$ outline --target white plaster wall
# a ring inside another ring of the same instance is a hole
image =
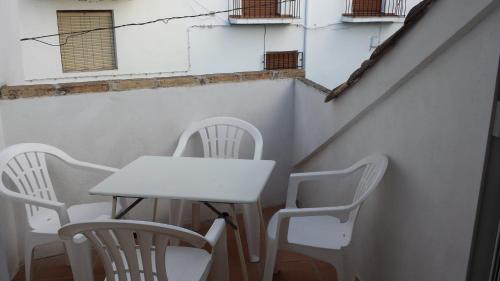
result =
[[[192,19],[174,20],[165,24],[161,22],[145,26],[119,29],[115,31],[118,69],[109,71],[74,73],[62,73],[59,47],[46,46],[32,41],[22,42],[22,64],[14,67],[24,67],[24,73],[9,80],[9,84],[42,83],[140,77],[165,76],[263,70],[263,45],[268,44],[268,50],[302,50],[302,32],[289,32],[296,29],[286,25],[268,26],[269,35],[268,42],[264,43],[263,25],[243,26],[229,26],[226,13],[218,15]],[[19,2],[19,14],[20,38],[44,34],[57,33],[56,10],[113,10],[115,25],[173,16],[189,15],[229,9],[227,0],[207,1],[209,0],[169,1],[153,0],[146,3],[134,0],[104,1],[71,1],[61,0],[47,1],[27,0],[13,1],[9,2]],[[45,40],[52,43],[58,43],[58,37]]]
[[[50,83],[125,78],[148,77],[263,70],[263,51],[278,51],[295,50],[304,51],[304,33],[307,28],[306,48],[307,77],[331,89],[345,80],[348,76],[362,61],[368,57],[375,46],[386,38],[402,24],[396,23],[359,23],[349,24],[341,22],[341,16],[345,9],[343,0],[309,0],[307,27],[304,24],[306,0],[302,2],[302,19],[290,25],[228,25],[226,14],[186,20],[172,21],[167,24],[159,23],[147,26],[120,29],[115,32],[118,70],[80,73],[63,73],[60,58],[59,47],[52,47],[33,42],[17,42],[21,38],[44,34],[57,33],[56,10],[113,9],[116,25],[170,16],[195,14],[228,9],[227,0],[208,0],[170,1],[152,0],[146,5],[138,0],[100,1],[78,1],[56,0],[47,1],[29,0],[6,0],[11,5],[18,6],[22,13],[14,12],[15,18],[12,28],[20,30],[10,39],[13,46],[9,53],[20,53],[12,59],[16,61],[10,65],[8,84],[13,85],[35,83]],[[419,1],[415,0],[408,0],[408,10]],[[47,40],[52,43],[59,43],[55,37]]]
[[[0,87],[5,84],[5,83],[7,79],[7,53],[5,39],[2,39],[2,40],[0,44]],[[0,26],[5,26],[7,25],[6,14],[6,2],[2,1],[1,3],[0,1]],[[0,38],[6,38],[7,34],[7,29],[5,28],[1,28],[0,31]]]
[[[17,239],[15,227],[12,227],[15,220],[13,209],[11,203],[0,197],[0,214],[2,214],[2,222],[0,225],[0,280],[10,280],[9,269],[16,268],[18,263],[17,250]],[[8,44],[10,33],[13,31],[8,28],[10,24],[12,4],[5,1],[0,1],[0,29],[0,88],[7,82],[9,75],[8,69],[9,59],[8,50],[10,49]],[[1,128],[2,121],[0,116],[0,149],[4,149],[4,136],[3,131]]]
[[[297,169],[303,171],[336,169],[346,167],[365,156],[375,152],[385,153],[391,160],[389,169],[380,187],[364,204],[355,228],[351,245],[346,248],[344,264],[351,281],[356,274],[361,281],[465,280],[487,139],[500,51],[500,35],[498,29],[500,22],[500,8],[490,7],[495,11],[458,41],[442,50],[440,55],[427,60],[427,64],[378,102],[366,110],[357,107],[361,100],[369,99],[378,89],[373,83],[387,83],[386,76],[392,76],[395,70],[388,67],[403,54],[411,50],[407,45],[427,37],[427,43],[419,46],[421,51],[433,45],[433,40],[445,40],[453,27],[454,16],[460,14],[463,23],[481,10],[489,1],[475,2],[443,0],[435,4],[424,21],[353,88],[336,101],[321,105],[305,105],[304,96],[296,93],[295,113],[304,115],[295,117],[295,135],[309,135],[294,144],[299,145],[311,138],[320,143],[327,137],[319,128],[330,131],[334,138]],[[332,183],[316,185],[307,195],[304,191],[299,200],[306,205],[322,202],[325,197],[334,198],[340,194],[333,192]],[[335,121],[349,115],[349,111],[364,111],[348,126],[338,126]],[[450,23],[426,34],[422,32],[437,21]],[[310,102],[321,102],[323,97],[318,93],[311,92]],[[308,146],[300,146],[293,150],[307,155]],[[304,123],[312,119],[321,121],[308,128]],[[403,69],[408,61],[398,61]]]
[[[354,70],[359,67],[362,62],[367,59],[375,48],[395,31],[402,26],[402,23],[345,23],[340,20],[345,9],[345,2],[340,0],[333,1],[327,0],[310,0],[309,4],[307,24],[308,28],[306,40],[306,77],[328,88],[332,89],[345,81]],[[407,0],[407,12],[414,6],[420,2],[420,0]]]
[[[1,64],[0,75],[0,84],[9,82],[16,77],[22,76],[22,63],[20,45],[18,39],[19,38],[18,34],[19,30],[17,12],[18,10],[17,1],[1,1],[1,7],[0,12],[2,27],[0,30],[1,37],[0,38],[0,60]]]
[[[270,51],[296,50],[301,51],[303,47],[302,40],[303,27],[292,25],[277,26],[269,25],[245,26],[227,26],[201,27],[193,27],[189,28],[190,41],[191,45],[191,74],[220,73],[227,73],[239,71],[252,71],[264,69],[264,53]]]
[[[260,130],[264,139],[263,159],[271,159],[276,161],[277,165],[263,194],[264,205],[278,205],[284,197],[291,165],[293,124],[293,79],[283,79],[239,83],[217,84],[196,87],[174,88],[132,91],[119,93],[106,93],[26,99],[0,102],[0,115],[2,119],[6,145],[24,142],[37,142],[51,144],[64,150],[77,159],[118,167],[122,167],[142,155],[171,155],[176,147],[178,138],[182,132],[191,122],[214,116],[234,116],[250,122]],[[87,190],[107,175],[65,167],[56,161],[50,161],[56,191],[60,199],[70,203],[110,199],[89,196]],[[12,244],[16,236],[16,224],[18,235],[22,232],[22,209],[16,208],[17,223],[6,223],[1,225],[9,226],[11,232],[6,238],[7,243]],[[152,204],[146,201],[134,215],[140,217],[151,217]],[[242,156],[253,156],[253,147],[248,139],[250,145],[242,148]],[[11,270],[16,266],[17,256],[10,251]],[[191,153],[197,153],[197,149],[191,149]],[[166,216],[166,212],[161,212],[162,216]]]
[[[298,164],[329,139],[332,133],[330,129],[325,129],[325,124],[329,124],[335,117],[334,110],[329,106],[324,103],[327,94],[298,80],[295,84],[294,130],[293,163]]]

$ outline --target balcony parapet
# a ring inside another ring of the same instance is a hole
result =
[[[106,93],[121,92],[140,89],[152,89],[176,87],[186,87],[201,86],[206,84],[227,83],[235,83],[248,81],[286,79],[305,78],[305,72],[301,69],[286,69],[282,70],[257,71],[247,72],[225,73],[218,74],[196,75],[168,77],[164,77],[137,79],[110,80],[83,82],[52,84],[22,85],[16,86],[4,86],[0,88],[0,100],[10,100],[14,99],[53,96],[60,96],[77,94],[96,93]]]

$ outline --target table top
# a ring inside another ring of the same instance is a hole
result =
[[[224,159],[183,157],[147,156],[141,156],[88,191],[94,195],[116,196],[140,198],[157,198],[180,199],[226,203],[256,203],[262,191],[266,184],[275,165],[275,161],[267,160]]]

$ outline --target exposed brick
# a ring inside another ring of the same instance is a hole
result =
[[[170,87],[189,86],[193,86],[200,85],[200,81],[197,77],[193,76],[182,76],[180,77],[176,77],[158,78],[157,81],[157,86],[163,88]]]
[[[235,73],[229,73],[227,74],[216,74],[206,75],[201,77],[204,83],[220,83],[237,82],[241,81],[241,76]]]
[[[70,83],[62,84],[58,87],[57,91],[59,95],[73,94],[82,93],[88,93],[107,92],[111,89],[108,82],[88,82],[86,83]]]
[[[122,91],[138,89],[155,88],[157,84],[155,79],[131,79],[127,80],[118,80],[112,81],[112,90],[115,91]]]
[[[51,85],[25,85],[21,86],[5,86],[0,89],[2,99],[8,99],[27,98],[32,97],[51,96],[56,95],[56,91],[55,86]]]
[[[257,80],[273,79],[273,75],[274,76],[272,71],[258,71],[256,72],[244,72],[240,73],[241,77],[242,77],[242,81]]]
[[[258,80],[298,78],[305,77],[304,70],[291,69],[289,70],[278,70],[217,74],[195,76],[183,76],[159,78],[147,79],[138,79],[103,81],[84,82],[76,83],[66,83],[55,85],[44,84],[40,85],[4,86],[0,88],[0,94],[2,99],[10,99],[61,95],[83,93],[93,93],[113,91],[122,91],[138,89],[147,89],[173,87],[197,86],[205,84],[234,82]]]
[[[277,78],[301,78],[305,77],[305,71],[302,69],[285,69],[277,72]]]

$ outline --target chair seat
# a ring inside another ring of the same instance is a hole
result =
[[[208,274],[210,262],[211,262],[211,254],[204,250],[197,248],[185,247],[169,246],[166,250],[166,256],[165,258],[167,277],[169,281],[190,281],[205,280]],[[155,254],[153,250],[151,260],[152,264],[156,264]],[[132,281],[140,281],[138,280],[132,280],[128,271],[127,274],[127,280]],[[124,254],[122,251],[122,256],[125,263],[125,268],[128,268]],[[139,269],[143,269],[142,261],[139,258]],[[141,280],[145,280],[144,274],[141,272]],[[113,281],[119,281],[118,273]],[[137,248],[137,256],[140,257],[140,250]],[[157,280],[156,275],[153,280]],[[113,263],[113,269],[116,269]]]
[[[69,217],[71,223],[83,222],[98,219],[96,218],[103,219],[110,218],[111,210],[111,203],[107,202],[100,202],[96,203],[79,204],[71,206],[67,209]],[[57,234],[57,232],[61,226],[58,215],[57,215],[56,211],[50,209],[46,209],[30,219],[31,225],[33,232],[48,234]]]
[[[331,216],[308,216],[306,217],[295,217],[290,219],[287,241],[288,243],[293,244],[313,247],[337,250],[348,245],[350,240],[352,227],[347,223],[342,223],[338,218]],[[276,228],[278,217],[276,212],[271,219],[268,226],[268,235],[269,239],[276,240],[277,230]]]

